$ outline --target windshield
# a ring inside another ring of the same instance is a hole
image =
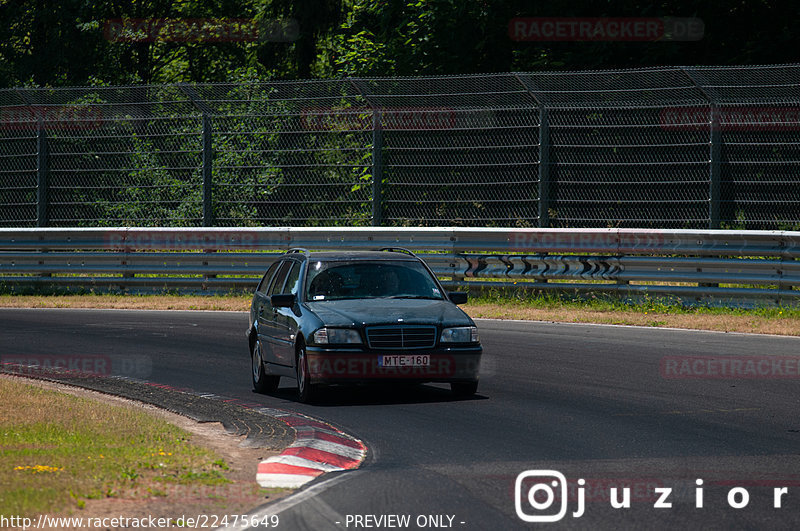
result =
[[[408,261],[359,261],[355,262],[312,262],[309,266],[306,282],[307,300],[312,301],[375,298],[416,298],[442,300],[443,296],[435,281],[425,267],[418,262]]]

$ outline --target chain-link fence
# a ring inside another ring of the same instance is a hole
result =
[[[222,226],[409,225],[791,229],[800,228],[800,64],[751,67],[671,67],[613,71],[541,72],[442,77],[384,78],[255,83],[0,90],[0,226]]]

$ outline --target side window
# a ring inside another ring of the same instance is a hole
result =
[[[270,266],[257,287],[257,291],[261,293],[265,293],[275,272],[277,268],[280,263],[276,261]]]
[[[272,283],[270,287],[269,295],[277,294],[281,293],[282,288],[287,275],[291,266],[291,262],[287,260],[281,261],[281,266],[276,275],[275,274],[275,279]]]
[[[294,262],[290,271],[287,277],[285,285],[282,292],[284,294],[298,294],[299,286],[300,285],[299,281],[300,263]]]

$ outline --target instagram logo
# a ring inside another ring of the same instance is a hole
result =
[[[527,470],[518,475],[515,482],[514,496],[516,513],[521,520],[528,522],[555,522],[560,520],[566,515],[568,498],[567,481],[563,474],[554,470]],[[556,502],[559,504],[557,512],[551,510]],[[530,512],[526,512],[526,509],[534,509]]]

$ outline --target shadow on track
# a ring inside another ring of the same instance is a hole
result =
[[[348,386],[324,386],[318,389],[316,397],[312,405],[322,407],[330,407],[403,404],[438,403],[483,400],[489,399],[479,393],[470,397],[458,397],[452,393],[448,386],[439,387],[434,384],[385,384],[371,384]],[[297,402],[297,391],[295,386],[279,388],[272,396],[282,399]]]

